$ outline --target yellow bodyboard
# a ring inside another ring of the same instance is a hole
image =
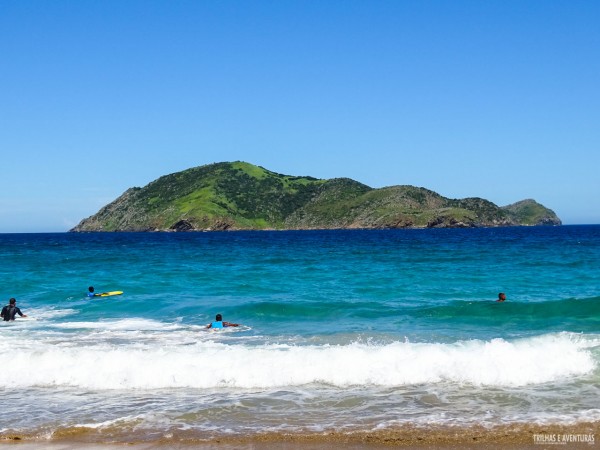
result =
[[[109,291],[111,292],[106,292],[93,295],[96,297],[105,297],[119,295],[123,294],[123,291]]]

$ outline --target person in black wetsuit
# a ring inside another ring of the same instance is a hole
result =
[[[4,321],[14,321],[17,313],[22,317],[27,317],[27,315],[23,314],[20,309],[16,305],[16,298],[11,298],[8,305],[4,306],[0,314]]]

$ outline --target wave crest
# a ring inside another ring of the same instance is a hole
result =
[[[0,387],[55,386],[76,386],[89,389],[157,389],[186,387],[191,388],[270,388],[318,383],[342,388],[352,386],[382,386],[387,387],[446,382],[493,386],[519,386],[559,381],[592,373],[597,366],[591,350],[599,341],[566,332],[510,341],[502,339],[461,341],[453,344],[396,342],[383,345],[356,343],[345,345],[300,346],[280,345],[245,346],[206,341],[184,346],[156,344],[142,347],[133,344],[119,345],[57,347],[47,344],[38,348],[28,347],[16,353],[0,374]]]

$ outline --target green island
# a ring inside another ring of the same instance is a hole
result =
[[[74,232],[103,231],[181,231],[348,229],[435,228],[561,225],[561,221],[553,211],[530,199],[502,207],[482,198],[448,199],[426,188],[403,185],[374,188],[348,178],[319,179],[308,176],[293,176],[278,174],[261,167],[244,162],[221,162],[202,166],[163,176],[143,187],[130,188],[115,200],[70,230]]]

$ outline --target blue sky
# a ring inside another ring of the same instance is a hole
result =
[[[162,175],[213,162],[243,160],[280,173],[324,178],[349,177],[374,187],[405,184],[427,187],[449,198],[483,197],[503,206],[530,197],[553,209],[568,224],[600,222],[600,1],[305,1],[173,1],[1,0],[0,5],[0,168],[0,232],[66,231],[132,186],[143,186]]]

